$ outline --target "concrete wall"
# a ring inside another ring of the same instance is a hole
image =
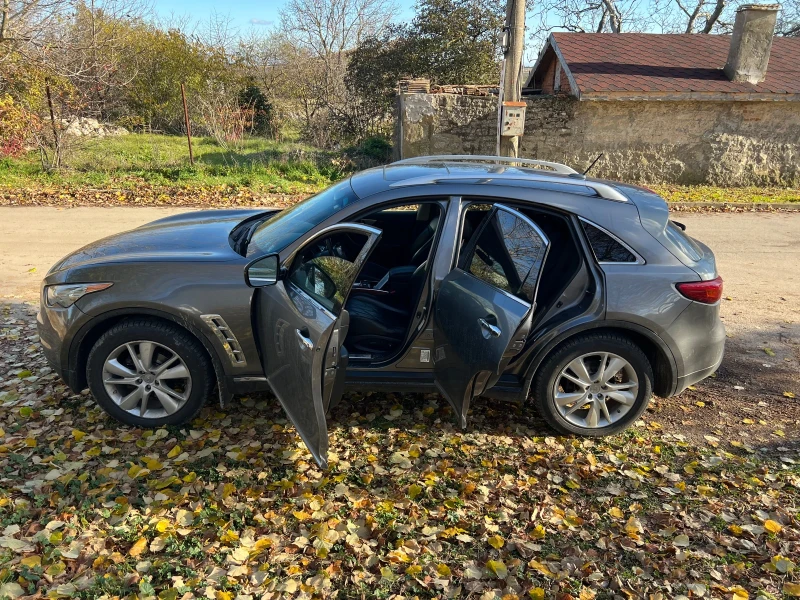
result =
[[[632,101],[580,101],[568,96],[543,96],[528,99],[525,135],[521,142],[521,156],[558,161],[582,170],[602,151],[605,155],[591,173],[597,176],[636,182],[730,185],[800,185],[800,102]],[[431,154],[495,154],[496,132],[496,98],[435,94],[406,94],[399,101],[401,120],[396,147],[407,157]]]

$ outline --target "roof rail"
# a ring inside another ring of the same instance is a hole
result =
[[[497,180],[501,186],[503,181],[522,181],[550,183],[587,188],[593,191],[602,198],[613,201],[626,203],[630,200],[614,187],[604,183],[581,179],[566,178],[559,176],[534,173],[497,173],[475,174],[444,174],[440,173],[406,179],[392,183],[391,188],[451,182],[462,182],[469,181],[481,183],[489,183]]]
[[[577,171],[566,165],[554,162],[532,159],[483,155],[434,155],[432,156],[423,156],[410,158],[397,161],[391,164],[426,164],[436,162],[492,162],[496,164],[509,165],[517,164],[525,166],[544,167],[550,168],[557,173],[566,175],[578,173]]]

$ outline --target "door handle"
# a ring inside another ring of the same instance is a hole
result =
[[[301,346],[308,350],[313,350],[314,346],[314,342],[308,337],[300,329],[296,329],[296,336],[300,342]]]
[[[499,337],[503,331],[499,327],[490,323],[483,318],[478,319],[479,324],[483,330],[487,332],[493,337]]]

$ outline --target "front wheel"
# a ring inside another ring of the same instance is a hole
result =
[[[652,368],[646,356],[638,346],[623,336],[605,333],[596,333],[579,337],[566,343],[548,357],[538,371],[533,387],[536,407],[548,424],[561,433],[569,433],[595,437],[616,433],[630,426],[646,409],[652,394],[653,377]]]
[[[173,325],[149,319],[123,321],[112,327],[100,337],[90,352],[87,363],[87,378],[91,392],[99,404],[109,415],[126,424],[141,427],[159,427],[165,425],[178,425],[189,421],[202,407],[211,394],[214,379],[211,365],[204,348],[193,336]]]

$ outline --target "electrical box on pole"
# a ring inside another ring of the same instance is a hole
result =
[[[523,136],[524,130],[526,106],[525,102],[504,101],[502,105],[501,124],[500,136]]]

